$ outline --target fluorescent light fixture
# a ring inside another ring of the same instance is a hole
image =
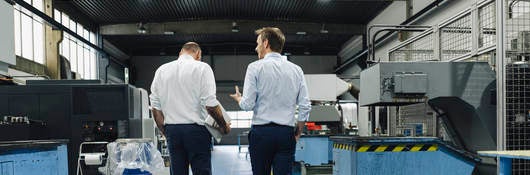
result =
[[[308,33],[301,31],[300,32],[296,32],[297,35],[306,35]]]
[[[145,28],[144,24],[140,22],[138,26],[137,32],[141,34],[143,34],[147,33],[147,29]]]
[[[325,29],[325,24],[322,24],[322,26],[320,32],[320,33],[325,34],[329,33],[329,31]]]
[[[232,23],[232,26],[231,31],[235,33],[236,33],[240,31],[239,28],[239,27],[235,21]]]
[[[174,32],[172,31],[164,31],[164,34],[167,35],[174,35]]]

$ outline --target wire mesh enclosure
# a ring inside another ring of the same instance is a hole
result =
[[[467,14],[441,28],[441,60],[445,61],[467,54],[471,52],[472,44],[471,26],[472,26],[471,18],[471,14]]]
[[[510,63],[520,61],[528,61],[530,54],[530,1],[514,0],[508,0],[507,4],[506,27],[506,53],[507,63]]]
[[[530,150],[530,64],[527,62],[517,62],[506,66],[506,144],[506,150]],[[513,166],[512,170],[514,175],[521,174],[530,174],[530,161],[527,160],[513,159]]]
[[[506,141],[505,145],[507,150],[530,150],[530,66],[529,61],[530,57],[530,1],[524,0],[505,0],[505,32],[504,36],[506,52],[505,63],[507,64],[505,68],[505,101],[506,109],[505,137]],[[530,161],[526,160],[514,159],[512,166],[512,174],[516,175],[521,174],[530,174]]]
[[[414,136],[418,137],[427,136],[436,136],[436,118],[433,110],[425,103],[417,104],[397,107],[390,110],[391,112],[390,124],[391,128],[390,133],[391,136]]]
[[[480,28],[479,29],[479,38],[478,47],[481,48],[485,48],[493,46],[495,46],[496,42],[496,12],[495,14],[496,8],[495,3],[490,3],[478,9],[479,21]]]
[[[433,36],[432,32],[428,32],[428,33],[423,35],[423,36],[415,38],[413,41],[394,51],[390,53],[390,61],[430,61],[435,60],[434,53]]]

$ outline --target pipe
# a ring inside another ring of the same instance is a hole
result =
[[[371,59],[369,58],[366,60],[370,60],[375,61],[375,45],[371,43],[375,43],[376,41],[377,35],[385,31],[394,31],[392,32],[399,31],[405,31],[418,32],[422,32],[432,27],[428,26],[409,26],[411,27],[407,26],[395,25],[397,26],[392,26],[387,28],[383,28],[383,29],[377,31],[371,39],[371,40],[372,41],[368,40],[368,52],[370,53]],[[367,36],[370,36],[371,29],[374,27],[379,27],[377,26],[370,26],[368,30]],[[379,58],[378,63],[380,60]],[[386,26],[388,25],[383,25]]]
[[[406,25],[416,20],[431,10],[435,7],[439,5],[446,0],[436,0],[406,20],[399,25]],[[351,58],[346,61],[341,65],[336,68],[334,72],[337,73],[341,71],[343,69],[348,65],[352,63],[359,58],[368,53],[368,49],[365,49],[365,50],[356,55],[352,58]],[[376,41],[374,45],[379,46],[382,41],[386,39],[391,35],[394,33],[387,33],[377,40]]]
[[[15,5],[16,3],[15,4],[14,0],[5,0],[6,2],[12,5]]]
[[[357,87],[351,83],[349,83],[349,91],[348,91],[355,99],[359,100],[360,89],[361,88]]]
[[[109,83],[108,82],[108,68],[110,67],[110,63],[109,61],[105,67],[105,84]]]

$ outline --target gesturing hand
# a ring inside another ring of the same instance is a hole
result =
[[[231,96],[238,104],[241,100],[242,96],[239,90],[239,88],[236,84],[235,89],[235,94],[230,94],[230,98]]]

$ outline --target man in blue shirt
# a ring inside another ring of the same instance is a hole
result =
[[[253,110],[252,128],[249,134],[249,150],[251,158],[252,170],[254,175],[270,175],[272,166],[275,175],[286,175],[291,174],[294,161],[294,157],[296,141],[299,137],[311,110],[311,104],[308,96],[308,92],[302,69],[298,66],[292,63],[284,56],[280,55],[282,51],[285,41],[285,37],[279,28],[266,27],[256,31],[257,37],[257,45],[256,50],[260,59],[248,65],[244,83],[243,94],[242,96],[236,85],[236,93],[231,95],[238,103],[241,109],[246,110]],[[298,117],[296,120],[295,115],[298,106]],[[299,127],[296,131],[294,127]]]

